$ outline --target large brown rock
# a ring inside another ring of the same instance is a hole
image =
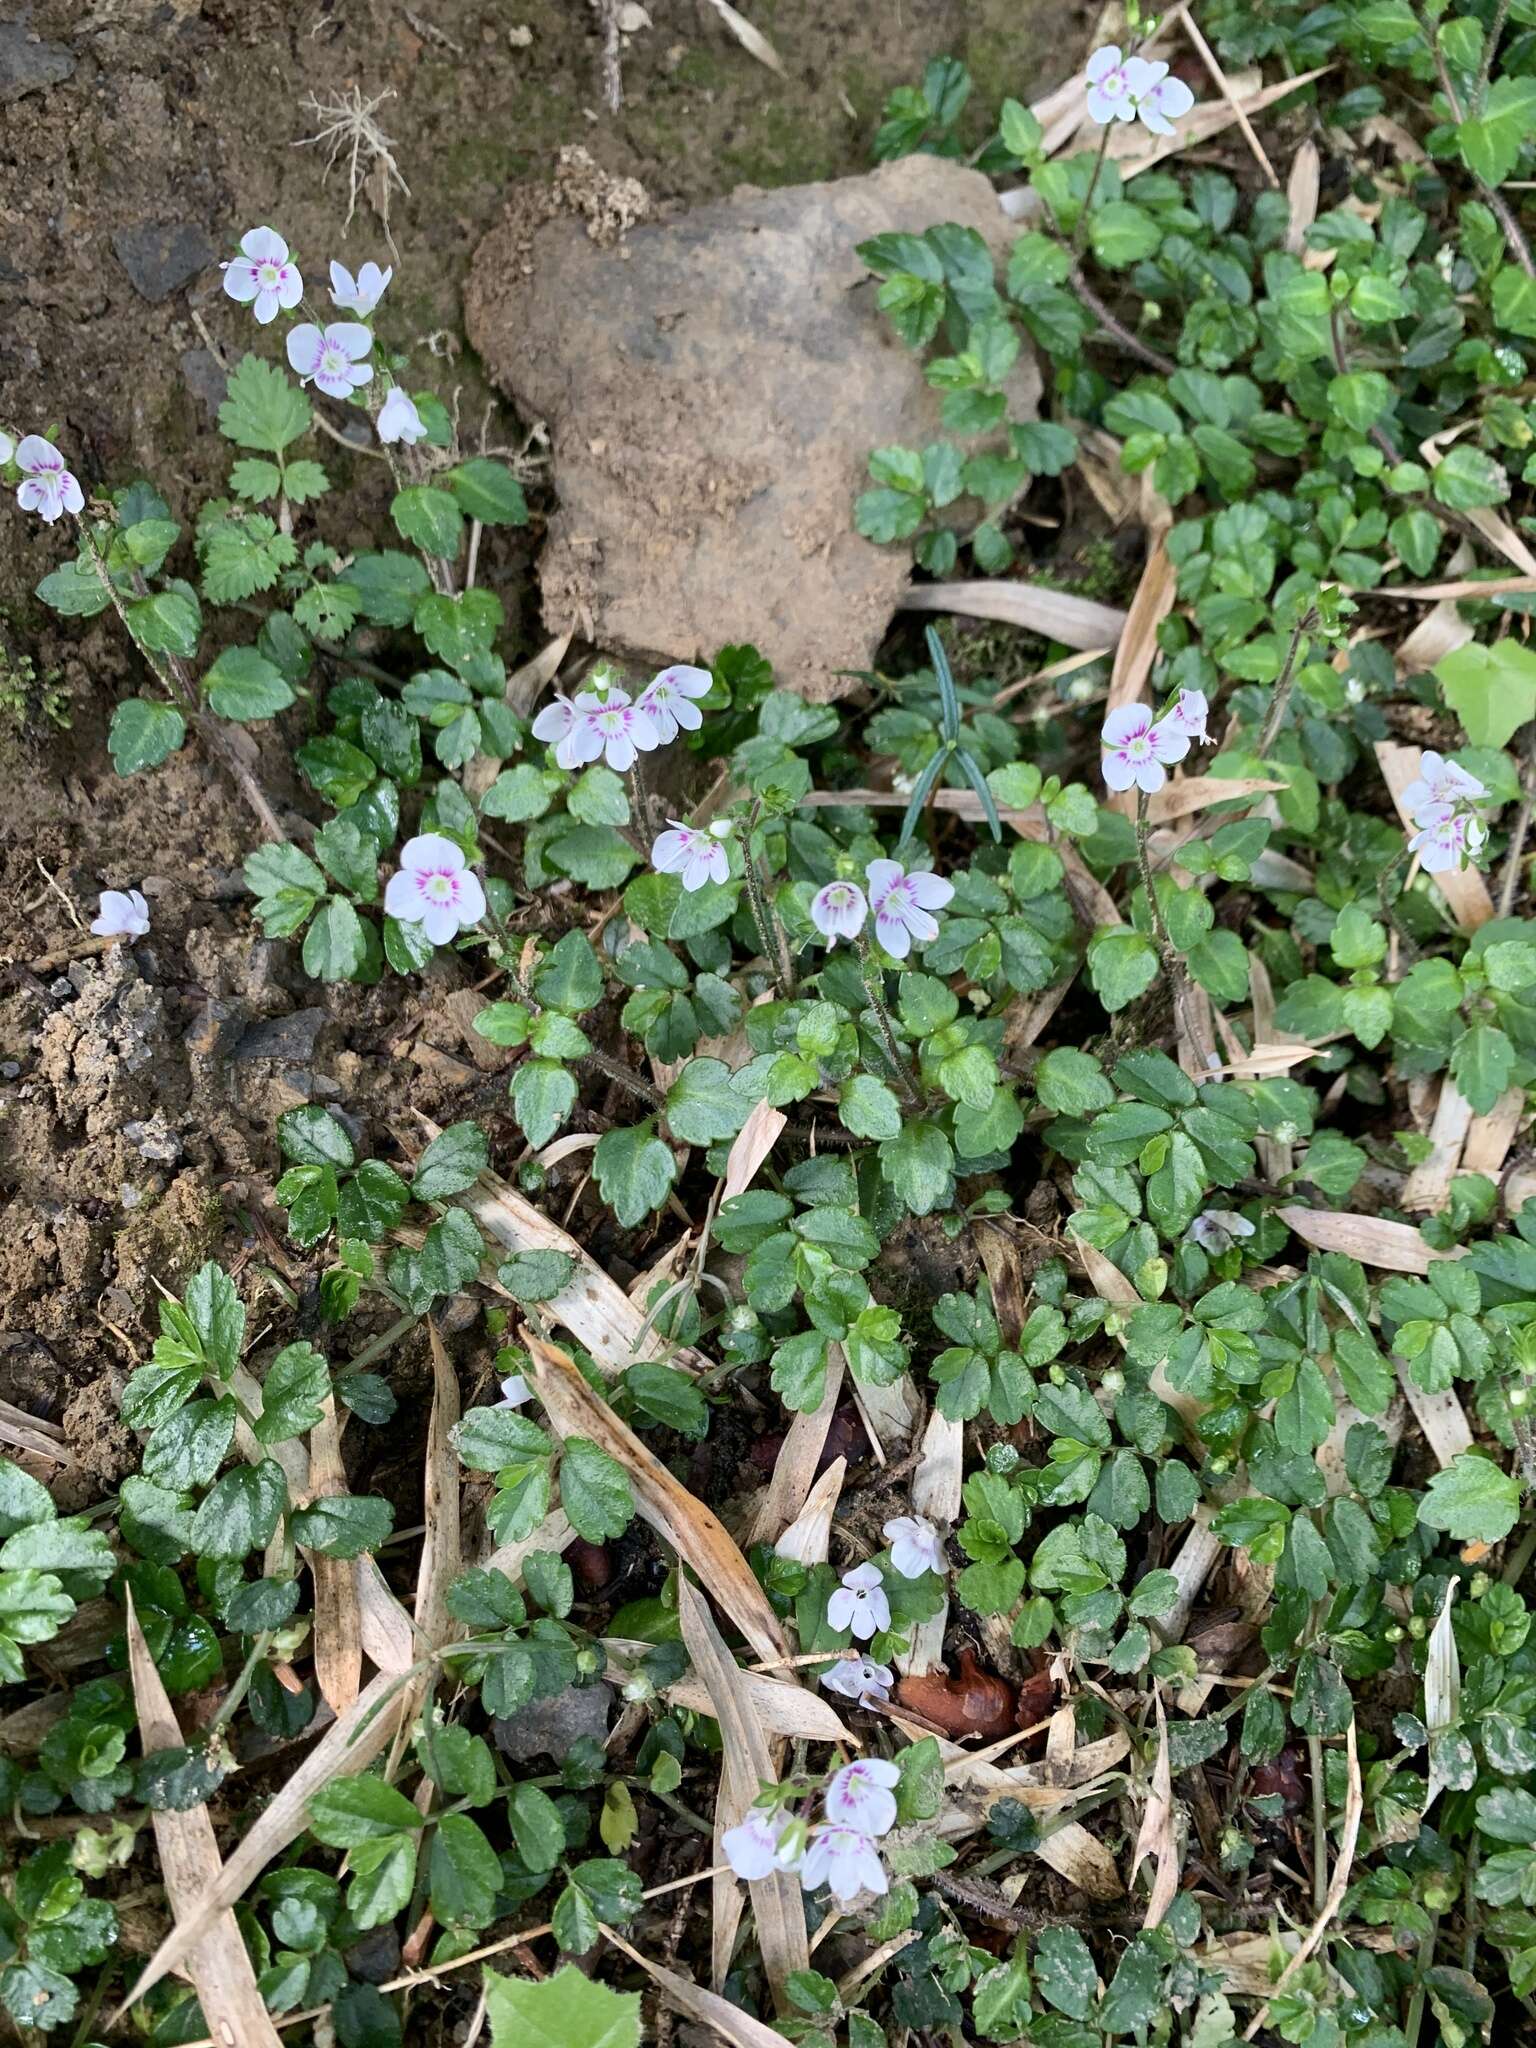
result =
[[[684,659],[734,641],[756,643],[787,684],[820,698],[849,687],[836,671],[870,666],[911,570],[905,547],[878,548],[854,534],[851,513],[872,449],[892,442],[920,447],[940,434],[938,395],[924,383],[920,359],[894,337],[855,246],[876,234],[954,222],[978,228],[1001,256],[1009,231],[985,176],[934,156],[912,156],[857,179],[766,192],[752,189],[663,223],[634,226],[621,243],[600,247],[576,220],[549,219],[528,240],[525,209],[516,204],[475,253],[466,299],[468,335],[521,413],[548,423],[558,501],[540,564],[546,626],[554,633],[571,625],[606,648],[643,658]],[[1026,353],[1011,380],[1012,417],[1034,415],[1040,378]]]

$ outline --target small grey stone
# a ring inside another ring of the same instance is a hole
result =
[[[147,1161],[169,1165],[174,1164],[182,1157],[184,1146],[181,1137],[167,1125],[162,1114],[158,1112],[149,1121],[131,1120],[122,1125],[123,1138]]]
[[[21,1066],[19,1061],[11,1060],[0,1062],[0,1079],[11,1080],[18,1078],[21,1072]]]
[[[117,231],[112,238],[113,249],[137,292],[150,303],[162,302],[215,260],[216,251],[207,233],[199,226],[183,222],[149,223]]]
[[[0,104],[10,103],[27,93],[68,80],[75,67],[75,59],[63,45],[42,40],[30,33],[22,21],[0,21]]]
[[[492,1731],[499,1750],[513,1762],[525,1762],[544,1755],[560,1759],[580,1737],[591,1736],[600,1741],[606,1739],[613,1688],[603,1680],[588,1686],[568,1686],[557,1694],[533,1702],[519,1710],[515,1717],[493,1719]]]
[[[328,1013],[322,1008],[305,1008],[275,1018],[260,1020],[247,1029],[235,1049],[233,1057],[238,1063],[260,1060],[272,1060],[305,1067],[313,1060],[318,1039],[328,1020]]]
[[[224,400],[227,390],[227,378],[210,350],[200,348],[184,352],[178,360],[184,381],[193,394],[211,413],[215,413]],[[235,900],[248,891],[242,877],[231,877],[227,886],[227,900]],[[220,900],[226,900],[225,889],[218,891]]]

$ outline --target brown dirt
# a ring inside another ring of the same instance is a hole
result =
[[[462,340],[460,293],[470,256],[520,181],[557,176],[600,235],[639,204],[633,179],[662,211],[750,183],[780,185],[862,171],[883,96],[945,50],[969,60],[988,101],[1049,86],[1082,40],[1080,0],[1045,0],[1022,19],[1012,0],[907,0],[876,9],[847,0],[754,0],[745,10],[782,53],[788,75],[776,79],[735,44],[704,0],[652,0],[653,27],[627,42],[622,112],[603,109],[596,18],[577,0],[169,0],[0,0],[0,14],[52,48],[41,88],[12,95],[0,76],[0,422],[55,433],[89,488],[152,477],[182,517],[224,483],[230,452],[213,431],[220,373],[191,317],[199,312],[221,349],[263,346],[221,293],[212,263],[151,300],[129,279],[126,236],[222,254],[249,224],[278,224],[314,279],[329,255],[387,257],[374,185],[345,233],[345,177],[299,141],[321,125],[305,99],[392,92],[378,111],[410,190],[389,207],[398,270],[382,329],[390,344],[440,356],[438,384],[476,427],[491,393]],[[114,621],[58,622],[30,593],[67,552],[67,535],[16,525],[8,505],[0,568],[0,687],[25,656],[64,693],[71,729],[0,715],[0,1397],[64,1425],[87,1499],[122,1476],[131,1452],[114,1412],[122,1377],[153,1340],[157,1286],[177,1289],[205,1256],[271,1255],[252,1233],[275,1176],[274,1116],[304,1099],[344,1106],[383,1151],[408,1102],[448,1118],[497,1089],[463,1032],[462,977],[447,963],[420,986],[322,990],[304,977],[294,948],[260,938],[238,872],[253,833],[229,787],[192,747],[153,776],[119,781],[104,748],[112,706],[141,681]],[[525,543],[487,535],[480,568],[507,605],[509,660],[538,633]],[[101,887],[143,886],[154,908],[150,938],[104,956],[82,939]],[[333,539],[360,539],[377,504],[378,479],[331,447],[326,460],[349,494],[327,509]],[[300,802],[282,748],[303,736],[298,728],[263,740],[261,776],[280,813]]]

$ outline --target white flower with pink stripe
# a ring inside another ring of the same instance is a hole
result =
[[[907,870],[895,860],[882,859],[869,862],[866,868],[870,904],[874,914],[876,937],[892,958],[906,959],[914,940],[925,945],[938,936],[939,925],[930,913],[947,905],[955,894],[952,884],[927,870]]]
[[[323,329],[306,322],[291,330],[285,343],[288,360],[303,382],[313,382],[317,389],[341,400],[372,379],[373,369],[361,361],[372,347],[372,334],[366,326],[353,322],[336,322]]]
[[[222,264],[224,293],[239,304],[250,304],[258,324],[269,324],[280,310],[292,310],[302,299],[303,285],[299,268],[290,260],[287,241],[268,226],[248,231],[240,241],[241,257]]]
[[[639,753],[652,751],[659,743],[658,731],[649,713],[631,701],[627,691],[609,686],[601,695],[585,691],[575,699],[573,724],[557,750],[557,761],[563,768],[584,765],[602,758],[616,773],[631,769]]]
[[[65,466],[63,455],[49,442],[38,435],[27,435],[15,451],[17,465],[23,473],[23,480],[17,490],[17,504],[23,511],[35,511],[47,523],[52,524],[65,512],[78,515],[84,508],[84,497],[78,481]]]
[[[1131,703],[1110,712],[1102,731],[1103,756],[1102,771],[1109,789],[1119,792],[1135,787],[1150,794],[1161,788],[1166,780],[1166,764],[1182,760],[1190,748],[1190,734],[1170,716],[1155,721],[1149,706]]]
[[[729,878],[729,860],[724,842],[732,830],[730,821],[719,821],[703,831],[672,818],[669,830],[659,835],[652,848],[652,863],[659,873],[680,875],[684,892],[694,892],[709,882],[724,884]]]
[[[422,924],[428,939],[436,946],[450,942],[461,929],[475,925],[486,913],[486,898],[479,878],[470,870],[462,847],[439,833],[426,833],[410,839],[401,850],[401,869],[388,880],[383,904],[387,914],[402,922]]]

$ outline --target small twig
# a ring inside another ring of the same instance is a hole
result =
[[[1170,359],[1145,344],[1117,320],[1085,281],[1080,264],[1074,261],[1071,282],[1078,295],[1106,332],[1124,348],[1164,376],[1174,375],[1177,367]]]
[[[1305,638],[1319,622],[1316,607],[1309,607],[1295,622],[1283,667],[1276,681],[1264,723],[1254,750],[1261,760],[1266,756],[1280,729],[1291,695],[1300,650]]]
[[[604,40],[602,71],[605,101],[611,113],[618,114],[623,108],[623,93],[620,50],[619,8],[616,0],[591,0],[603,26]]]

